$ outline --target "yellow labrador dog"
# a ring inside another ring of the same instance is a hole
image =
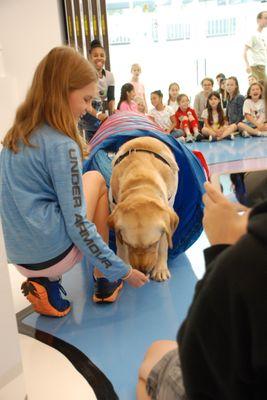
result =
[[[116,236],[117,253],[125,262],[130,263],[132,267],[150,275],[153,280],[163,281],[171,277],[167,265],[168,247],[172,248],[172,236],[177,227],[179,218],[172,208],[178,185],[178,166],[171,150],[160,140],[150,137],[141,137],[129,141],[121,146],[112,163],[112,173],[109,196],[112,212],[108,220],[109,226],[115,230]]]

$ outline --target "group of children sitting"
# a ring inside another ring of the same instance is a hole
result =
[[[230,140],[234,140],[235,135],[240,134],[245,138],[252,136],[267,136],[267,124],[265,121],[265,110],[263,98],[263,87],[262,83],[257,81],[253,76],[249,77],[249,86],[246,97],[240,94],[237,77],[232,76],[226,79],[221,73],[217,77],[219,87],[217,91],[213,90],[214,81],[210,78],[204,78],[201,83],[203,90],[196,95],[193,108],[190,107],[190,98],[185,94],[181,94],[178,83],[171,83],[169,87],[169,98],[167,104],[163,104],[163,93],[159,90],[151,92],[151,101],[153,108],[148,111],[145,95],[144,85],[139,82],[139,76],[141,72],[141,67],[137,64],[132,65],[132,82],[122,85],[120,99],[117,109],[123,111],[135,111],[146,115],[156,123],[167,133],[181,141],[191,142],[204,140],[213,141],[218,141],[226,138]]]

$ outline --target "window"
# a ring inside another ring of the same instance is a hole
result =
[[[167,41],[180,40],[190,39],[190,24],[185,24],[178,23],[174,24],[167,24],[166,27],[167,34],[166,39]]]
[[[206,36],[208,37],[212,37],[225,36],[235,35],[236,31],[236,18],[227,18],[229,19],[224,19],[209,20],[208,23],[208,27]]]

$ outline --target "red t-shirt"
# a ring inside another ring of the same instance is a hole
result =
[[[194,109],[189,107],[185,110],[187,111],[182,111],[180,107],[179,107],[175,114],[176,122],[176,128],[179,129],[181,124],[181,122],[179,118],[182,116],[184,116],[188,117],[187,113],[189,112],[193,113],[192,114],[198,125],[198,118]]]

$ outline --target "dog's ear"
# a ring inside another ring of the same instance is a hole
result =
[[[179,218],[177,214],[173,211],[173,209],[169,207],[168,211],[168,217],[166,221],[165,222],[165,230],[167,238],[169,248],[171,248],[173,247],[172,238],[173,234],[175,231],[177,227],[179,222]]]

